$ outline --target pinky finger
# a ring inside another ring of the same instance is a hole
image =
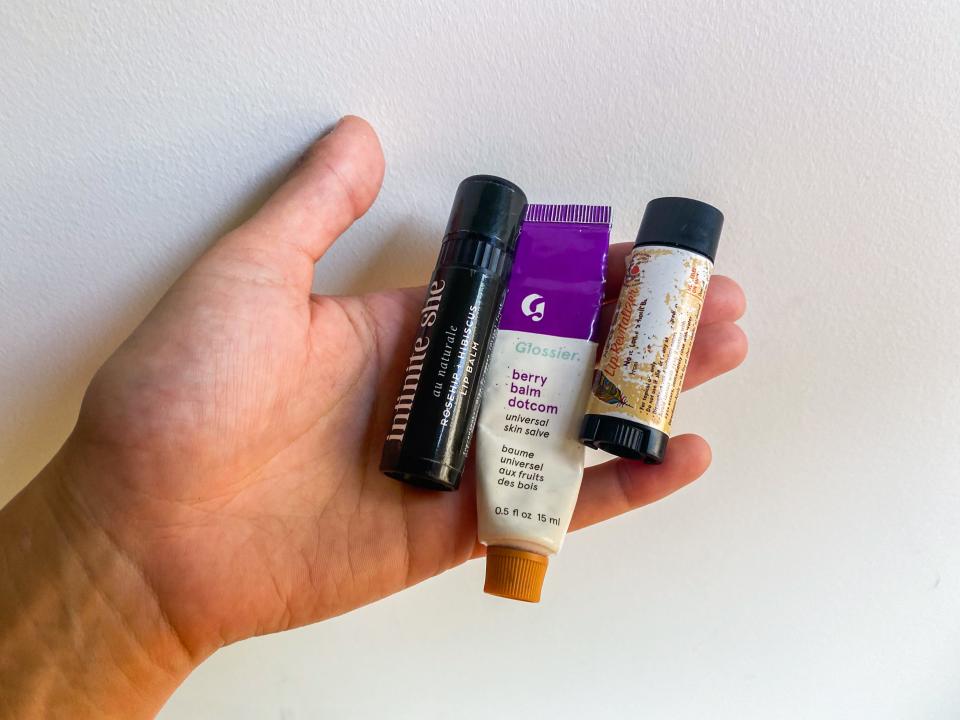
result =
[[[659,500],[692,482],[704,473],[711,461],[711,451],[705,440],[697,435],[682,435],[671,439],[664,462],[659,465],[651,465],[636,461],[617,459],[586,469],[581,489],[570,527],[574,531]]]

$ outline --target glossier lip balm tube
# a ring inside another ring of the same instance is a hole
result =
[[[458,187],[436,264],[418,320],[419,329],[405,370],[381,456],[380,470],[388,476],[421,487],[440,490],[457,490],[479,411],[484,376],[513,263],[521,217],[526,206],[526,196],[518,186],[497,176],[477,175],[464,179]]]
[[[487,547],[485,593],[528,602],[539,602],[549,556],[559,551],[575,507],[584,468],[584,449],[578,438],[596,358],[598,323],[603,294],[610,225],[610,207],[579,205],[529,205],[521,227],[516,256],[489,369],[477,431],[478,511],[478,537]]]
[[[663,197],[648,202],[633,250],[627,259],[626,273],[581,430],[581,441],[590,447],[623,457],[658,464],[664,459],[677,398],[681,390],[722,229],[723,215],[719,210],[703,202],[681,197]]]

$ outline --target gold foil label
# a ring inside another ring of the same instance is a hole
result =
[[[587,413],[610,415],[638,422],[669,434],[676,401],[682,385],[702,306],[713,265],[707,258],[683,249],[657,246],[643,246],[634,249],[628,257],[625,279],[612,322],[600,366],[596,373]]]

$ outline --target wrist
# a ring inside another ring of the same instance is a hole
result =
[[[0,513],[0,617],[0,710],[17,717],[50,716],[151,717],[198,662],[179,640],[135,562],[113,541],[108,530],[92,520],[69,490],[71,467],[63,452]]]

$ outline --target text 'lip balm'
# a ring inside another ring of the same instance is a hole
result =
[[[418,319],[418,330],[402,381],[383,448],[380,469],[390,477],[422,487],[454,491],[459,484],[478,413],[484,375],[513,262],[519,225],[527,200],[522,190],[511,182],[488,174],[466,178],[458,187],[436,265]]]
[[[623,457],[659,464],[664,458],[676,401],[682,386],[701,310],[713,268],[724,215],[711,205],[689,198],[665,197],[648,202],[634,247],[627,260],[625,277],[600,363],[596,371],[591,396],[580,436],[585,445]]]

